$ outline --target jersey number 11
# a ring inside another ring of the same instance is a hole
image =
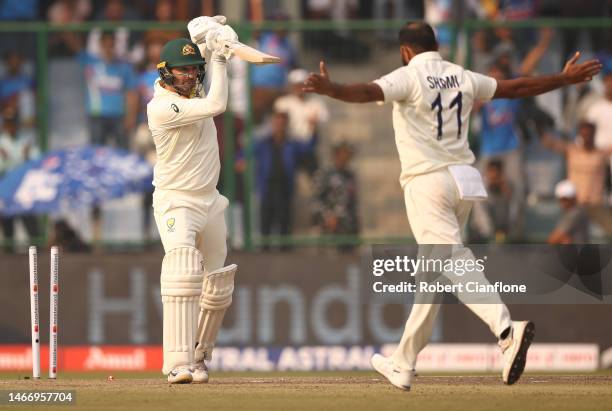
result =
[[[441,93],[438,93],[437,97],[431,105],[431,109],[433,110],[437,109],[437,121],[438,125],[437,130],[437,140],[441,140],[443,132],[442,131],[442,108],[443,110],[442,104]],[[457,139],[461,138],[461,132],[462,124],[461,120],[462,102],[462,92],[458,92],[457,96],[452,100],[449,106],[449,109],[453,109],[456,105],[457,109],[457,118],[458,128]]]

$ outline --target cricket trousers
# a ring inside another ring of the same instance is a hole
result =
[[[154,216],[166,255],[162,264],[163,339],[164,362],[162,371],[167,375],[173,368],[193,363],[195,356],[196,334],[201,316],[198,302],[200,298],[204,271],[212,272],[224,266],[227,253],[224,211],[228,205],[228,200],[217,191],[197,193],[177,190],[162,190],[156,189],[153,195]],[[165,291],[164,278],[176,281],[187,278],[191,287],[190,297],[185,297],[180,292],[173,294],[170,289]],[[176,251],[189,253],[190,258],[174,258]],[[203,262],[202,268],[196,260]],[[172,266],[169,271],[165,266]],[[199,288],[195,282],[199,281]]]
[[[407,215],[414,237],[419,245],[450,245],[453,258],[474,259],[472,252],[462,244],[461,232],[468,219],[474,201],[461,200],[455,181],[449,171],[446,168],[416,176],[403,185]],[[440,309],[440,304],[432,302],[431,298],[416,294],[415,303],[407,320],[402,337],[391,358],[401,369],[410,370],[415,368],[418,353],[425,347],[430,339],[435,319]],[[460,295],[456,296],[472,311],[489,326],[494,335],[498,338],[502,332],[511,326],[510,314],[498,294],[479,297],[475,295]],[[476,281],[482,284],[489,284],[482,271],[476,271],[470,274],[469,281]],[[449,274],[447,278],[453,282],[466,281],[465,277],[460,278]]]
[[[216,190],[211,193],[196,193],[177,190],[162,190],[156,189],[153,195],[153,207],[155,220],[165,252],[181,246],[189,246],[197,248],[202,253],[205,269],[210,272],[223,267],[227,254],[226,235],[227,231],[224,212],[230,202]]]

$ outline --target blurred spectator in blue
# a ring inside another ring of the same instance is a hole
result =
[[[283,112],[275,112],[272,117],[272,130],[270,135],[266,136],[256,144],[255,149],[257,190],[260,198],[261,216],[261,234],[267,236],[271,234],[276,227],[281,235],[291,234],[291,209],[294,192],[296,168],[300,157],[311,150],[315,140],[308,143],[300,143],[288,140],[288,114]]]
[[[136,93],[137,79],[132,65],[116,56],[115,35],[111,32],[103,32],[101,40],[101,52],[99,57],[83,50],[78,53],[77,58],[83,69],[86,85],[86,110],[89,116],[90,138],[90,143],[104,145],[113,140],[116,146],[128,149],[128,135],[135,129],[138,103],[138,97]],[[76,36],[72,36],[72,46],[75,50],[79,48],[79,43]]]
[[[581,122],[578,128],[578,135],[574,143],[555,138],[546,133],[542,136],[542,144],[549,149],[565,156],[568,179],[575,186],[577,203],[582,206],[603,206],[605,201],[605,184],[608,161],[612,153],[612,147],[604,150],[596,148],[595,143],[596,128],[594,124],[586,122]]]
[[[576,197],[576,189],[573,183],[568,180],[563,180],[556,185],[555,190],[555,195],[558,199],[562,214],[561,218],[547,240],[547,244],[588,244],[590,241],[590,222],[589,217],[584,208],[578,205]]]
[[[607,150],[612,149],[612,70],[608,69],[604,75],[603,81],[604,87],[604,94],[589,107],[586,112],[586,120],[594,124],[596,129],[595,136],[595,145],[597,148]]]
[[[526,190],[524,169],[520,147],[521,143],[516,124],[518,111],[521,104],[519,100],[503,99],[496,99],[484,105],[475,105],[475,113],[479,112],[481,121],[479,168],[483,173],[488,169],[492,159],[497,161],[502,165],[499,171],[504,174],[503,178],[508,180],[513,192],[509,206],[510,218],[512,222],[512,235],[519,236],[523,233],[524,207]],[[489,75],[499,81],[511,78],[506,66],[494,65],[489,71]],[[482,207],[476,203],[475,208]]]
[[[140,62],[144,59],[144,48],[139,41],[140,39],[138,33],[131,32],[127,26],[121,26],[113,31],[115,39],[114,47],[117,58],[136,64]],[[107,0],[104,5],[102,12],[97,14],[95,18],[97,20],[107,22],[119,22],[127,20],[138,20],[141,16],[131,8],[126,8],[125,3],[129,3],[122,0]],[[102,37],[103,30],[99,28],[93,28],[88,36],[86,50],[91,56],[101,57],[103,52]]]
[[[32,74],[25,66],[23,56],[18,52],[13,50],[6,53],[4,61],[4,72],[0,79],[0,107],[5,108],[11,106],[18,114],[18,118],[20,133],[34,134],[35,112],[35,104],[34,91],[35,83]]]
[[[0,20],[5,21],[15,21],[34,20],[38,19],[38,0],[8,0],[0,2]]]
[[[47,11],[47,18],[50,24],[56,26],[60,26],[68,24],[79,23],[86,21],[91,14],[92,10],[91,0],[56,0]],[[73,54],[70,44],[71,40],[70,35],[63,32],[52,32],[48,34],[49,42],[49,52],[52,57],[69,56]]]
[[[284,92],[287,85],[287,79],[289,71],[297,66],[297,57],[295,48],[287,35],[287,30],[283,30],[267,31],[257,34],[256,48],[264,52],[281,58],[280,64],[271,64],[251,67],[251,78],[253,109],[254,118],[256,122],[260,122],[270,110],[275,99]],[[270,16],[270,20],[281,22],[288,22],[288,17],[283,11],[277,11]]]
[[[0,176],[25,162],[40,156],[40,151],[34,140],[26,135],[21,135],[19,128],[19,119],[17,109],[13,106],[7,106],[2,111],[2,131],[0,135]],[[0,220],[5,244],[5,249],[10,252],[14,251],[14,242],[15,224],[19,219],[24,226],[28,235],[31,240],[37,239],[40,234],[39,224],[36,216],[32,215],[23,215],[18,217],[10,217],[0,216]]]
[[[289,89],[290,93],[280,97],[274,102],[274,110],[278,112],[286,112],[289,117],[289,125],[288,134],[290,140],[303,144],[312,145],[312,151],[305,153],[302,163],[304,169],[310,174],[314,173],[318,165],[318,161],[316,157],[316,145],[311,144],[315,136],[319,132],[320,128],[329,118],[329,112],[322,98],[317,95],[304,93],[302,89],[308,75],[307,71],[303,69],[293,69],[288,76]]]
[[[156,66],[160,59],[160,54],[164,43],[153,40],[147,45],[146,51],[147,59],[145,69],[138,75],[136,92],[138,97],[138,125],[134,137],[132,146],[134,150],[142,156],[154,167],[157,157],[154,142],[147,121],[146,106],[153,96],[155,81],[160,77]],[[152,217],[151,219],[153,186],[151,184],[151,190],[144,193],[143,202],[143,239],[150,240]]]
[[[333,146],[333,166],[320,172],[316,179],[315,187],[314,218],[315,223],[323,234],[344,235],[355,235],[359,233],[358,203],[358,189],[356,176],[350,168],[350,164],[353,154],[353,150],[350,144],[343,142]]]
[[[537,16],[536,0],[499,0],[497,19],[503,21],[520,21],[533,18]],[[494,30],[503,43],[507,43],[512,42],[514,47],[517,52],[514,58],[522,59],[524,55],[528,52],[528,48],[535,40],[535,30],[532,28],[518,28],[499,27]]]
[[[457,16],[452,0],[424,0],[424,20],[437,27],[436,28],[436,37],[440,47],[440,51],[444,56],[448,56],[453,39],[453,32],[450,26],[445,24],[453,21]]]
[[[509,234],[510,229],[514,222],[511,218],[511,206],[514,190],[511,182],[508,181],[504,171],[504,163],[498,159],[489,159],[484,167],[483,176],[488,195],[487,200],[475,203],[471,227],[477,236],[477,240],[493,240],[498,243],[505,242]]]

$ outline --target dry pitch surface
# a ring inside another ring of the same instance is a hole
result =
[[[107,381],[108,374],[65,374],[55,381],[43,379],[39,381],[28,380],[17,374],[0,374],[0,391],[13,390],[76,390],[76,405],[66,408],[84,410],[193,410],[197,409],[218,410],[321,410],[340,409],[344,411],[377,410],[497,410],[612,410],[612,373],[577,375],[525,375],[515,386],[504,386],[497,375],[440,376],[426,375],[417,377],[410,392],[403,392],[393,387],[376,374],[362,372],[344,373],[330,372],[317,374],[307,373],[222,373],[213,375],[208,385],[168,385],[161,376],[150,374],[115,374],[113,381]],[[37,404],[26,409],[62,409],[66,407],[46,407]],[[25,407],[0,405],[0,409],[25,409]]]

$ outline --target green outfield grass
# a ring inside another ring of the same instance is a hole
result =
[[[39,381],[24,379],[25,373],[0,373],[0,390],[76,390],[77,401],[70,409],[97,410],[237,410],[321,410],[340,409],[345,411],[378,410],[496,410],[612,410],[612,371],[587,374],[528,374],[515,386],[504,386],[497,375],[486,374],[454,375],[419,375],[410,392],[403,392],[390,385],[377,374],[370,372],[274,373],[219,373],[211,375],[211,383],[203,385],[168,385],[159,373],[113,373],[114,381],[107,381],[108,373],[63,373],[57,381],[43,379]],[[20,407],[0,405],[0,409],[25,409]],[[44,409],[37,406],[29,409]]]

